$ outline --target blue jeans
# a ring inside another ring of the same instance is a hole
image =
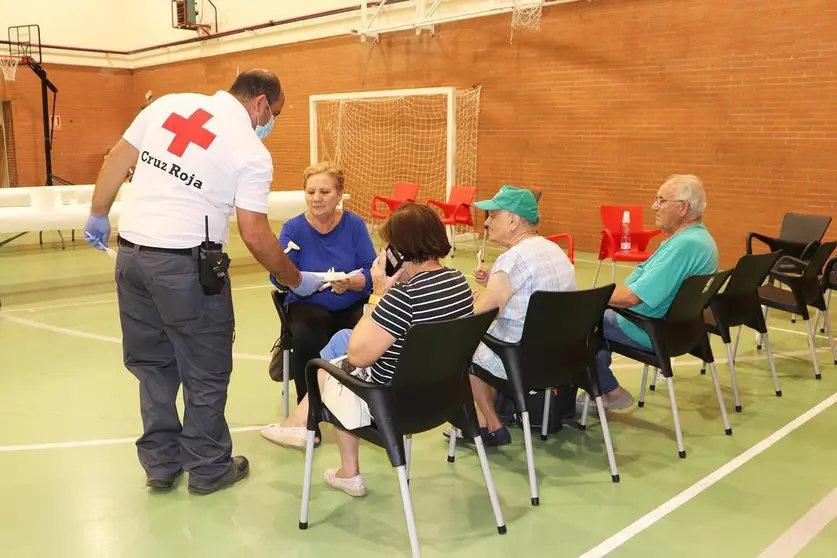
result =
[[[605,311],[603,319],[603,334],[605,341],[612,341],[622,344],[641,349],[648,350],[649,348],[629,337],[619,326],[617,319],[617,313],[610,309]],[[603,394],[607,394],[620,386],[618,382],[610,368],[612,360],[612,351],[603,349],[597,352],[597,363],[600,386]]]

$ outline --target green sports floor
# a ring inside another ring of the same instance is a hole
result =
[[[278,320],[270,300],[267,276],[234,235],[230,247],[237,324],[236,355],[227,410],[236,452],[251,459],[251,477],[232,488],[206,497],[189,495],[182,480],[177,490],[160,496],[147,493],[133,442],[141,431],[137,381],[123,368],[112,259],[78,241],[62,250],[56,234],[45,233],[43,247],[33,234],[0,248],[0,546],[3,556],[65,558],[338,556],[363,558],[409,556],[410,550],[396,476],[383,451],[364,445],[360,462],[370,488],[367,498],[356,500],[323,485],[322,471],[340,463],[329,427],[315,458],[309,530],[298,530],[304,455],[269,444],[258,435],[259,426],[276,421],[281,413],[281,386],[267,377],[268,354],[278,333]],[[792,324],[788,315],[771,314],[771,338],[784,397],[775,397],[765,355],[755,350],[752,332],[743,333],[737,368],[744,412],[735,414],[723,345],[713,338],[719,375],[735,435],[725,436],[711,380],[691,357],[678,360],[675,371],[677,395],[688,458],[678,459],[665,384],[648,395],[646,406],[609,415],[621,483],[611,483],[600,427],[594,420],[586,432],[566,428],[543,443],[534,436],[541,506],[530,507],[522,431],[512,430],[513,444],[488,453],[508,532],[498,536],[476,454],[465,446],[457,449],[457,462],[448,465],[441,429],[414,437],[411,488],[423,556],[676,557],[837,557],[837,443],[837,373],[824,335],[817,339],[823,380],[815,381],[801,323]],[[621,382],[637,396],[642,367],[622,358],[614,361]],[[576,254],[577,284],[589,286],[596,266],[590,254]],[[465,241],[450,264],[470,274],[475,264],[474,244]],[[631,269],[618,268],[620,283]]]

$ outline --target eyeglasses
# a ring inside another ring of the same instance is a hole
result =
[[[652,207],[662,207],[663,204],[670,202],[685,202],[689,200],[677,199],[666,199],[660,196],[656,196],[652,205]]]

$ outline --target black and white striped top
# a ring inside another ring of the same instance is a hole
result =
[[[422,272],[410,279],[407,283],[393,286],[381,299],[375,307],[371,315],[373,321],[397,339],[371,367],[371,378],[374,383],[386,384],[392,379],[396,366],[408,329],[412,324],[460,318],[473,314],[474,308],[472,292],[463,274],[458,270],[443,268],[438,270]]]

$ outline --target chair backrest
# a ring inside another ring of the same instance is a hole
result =
[[[393,418],[400,431],[407,433],[421,432],[442,424],[461,408],[464,398],[472,397],[468,377],[468,368],[474,353],[498,312],[496,308],[489,311],[458,319],[416,324],[408,330],[390,387]]]
[[[453,186],[448,201],[449,204],[456,205],[462,204],[471,205],[474,199],[476,192],[476,187],[464,186]]]
[[[614,283],[591,289],[559,292],[536,291],[531,296],[527,310],[520,345],[522,357],[522,376],[524,388],[547,388],[571,382],[589,366],[595,366],[595,356],[600,344],[597,329],[600,325],[609,300],[615,288]]]
[[[824,243],[818,246],[812,257],[808,260],[806,269],[800,278],[791,282],[791,287],[796,293],[797,301],[819,308],[824,304],[822,294],[824,290],[820,279],[820,275],[824,270],[823,268],[831,255],[837,247],[837,241],[833,241]]]
[[[745,255],[740,258],[732,272],[732,273],[723,294],[736,296],[754,294],[757,296],[757,288],[763,284],[769,273],[781,255],[780,251],[770,253]]]
[[[837,240],[820,244],[813,255],[807,263],[807,268],[803,274],[803,278],[810,279],[818,279],[827,261],[837,246]]]
[[[415,202],[418,198],[418,194],[420,187],[420,183],[399,182],[394,183],[393,199],[395,199],[403,202],[410,201]]]
[[[656,329],[657,344],[662,346],[662,353],[672,357],[701,350],[708,344],[708,340],[703,311],[709,305],[710,301],[724,285],[732,271],[727,270],[712,274],[691,276],[684,280],[667,313]]]
[[[792,242],[801,243],[817,242],[821,241],[831,223],[832,218],[828,216],[790,213],[785,213],[783,219],[779,235],[779,239]]]
[[[622,219],[625,211],[630,212],[630,231],[640,231],[644,229],[643,220],[643,210],[642,206],[636,205],[600,205],[600,212],[603,223],[603,228],[616,234],[621,234],[622,226]]]

